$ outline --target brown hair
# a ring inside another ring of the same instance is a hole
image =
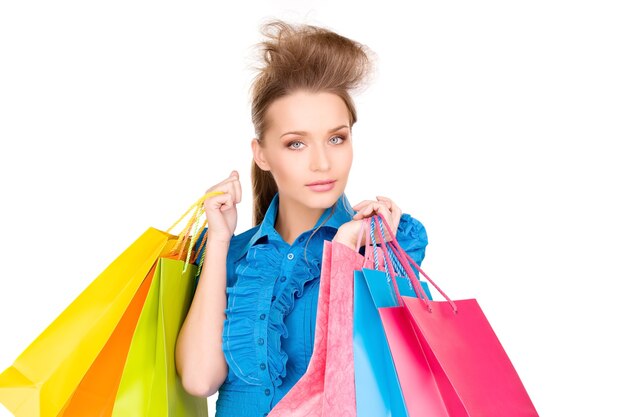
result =
[[[314,92],[329,92],[338,95],[346,104],[350,117],[350,129],[357,120],[356,108],[349,92],[361,88],[372,74],[370,60],[375,54],[365,46],[325,28],[303,24],[289,24],[281,20],[273,19],[262,25],[261,32],[267,39],[258,44],[263,65],[259,68],[251,86],[251,114],[257,140],[262,145],[268,122],[266,114],[269,107],[275,100],[299,90]],[[251,172],[253,195],[253,224],[257,226],[261,222],[273,197],[278,190],[271,173],[260,169],[253,160]]]

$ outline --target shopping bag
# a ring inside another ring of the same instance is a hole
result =
[[[111,263],[16,359],[13,364],[0,375],[0,400],[16,417],[54,417],[62,409],[109,338],[139,287],[170,237],[167,233],[150,227],[128,248]]]
[[[366,236],[366,257],[363,270],[355,271],[354,288],[354,359],[357,415],[361,417],[396,416],[408,416],[397,373],[377,308],[384,306],[395,305],[395,291],[390,279],[386,279],[386,275],[382,273],[372,274],[373,268],[379,271],[389,267],[401,272],[396,281],[400,295],[415,296],[411,283],[399,262],[393,253],[389,253],[393,265],[389,266],[379,260],[381,255],[376,249],[378,243],[374,231],[375,224],[370,217],[362,223],[363,230],[369,225],[369,232]],[[430,293],[426,282],[421,282],[424,291],[430,298]]]
[[[393,289],[384,273],[372,274],[370,268],[354,272],[354,361],[356,396],[357,416],[362,417],[373,417],[388,416],[401,417],[408,416],[398,377],[380,317],[377,308],[394,304],[393,297]],[[397,278],[400,294],[411,297],[415,296],[409,280],[405,276]],[[430,293],[426,282],[421,282],[423,289],[430,298]]]
[[[157,263],[155,275],[134,333],[124,368],[113,408],[112,416],[147,416],[154,417],[197,416],[208,416],[207,399],[193,396],[185,391],[175,368],[175,345],[178,334],[191,302],[195,277],[198,267],[192,264],[185,266],[185,262],[179,259],[161,258]]]
[[[0,401],[17,417],[55,417],[69,406],[72,397],[117,327],[145,278],[160,256],[179,252],[195,239],[192,230],[197,230],[203,201],[210,194],[206,194],[192,205],[166,232],[150,227],[106,268],[17,358],[12,365],[0,374]],[[177,237],[169,232],[190,213],[194,213],[183,230]],[[187,251],[186,264],[192,253]]]
[[[410,416],[463,417],[534,417],[538,415],[513,365],[480,307],[476,299],[460,300],[451,300],[402,249],[394,237],[388,244],[382,244],[382,250],[389,265],[388,252],[393,252],[403,266],[416,290],[416,297],[399,296],[399,307],[383,307],[378,309],[397,370],[408,411]],[[411,265],[442,295],[445,301],[431,301],[423,292]],[[387,227],[384,217],[376,216],[376,220]]]
[[[269,417],[337,416],[356,417],[352,334],[353,324],[353,287],[352,282],[354,270],[361,267],[364,259],[362,255],[342,244],[324,241],[313,352],[306,372],[300,379],[269,413]]]
[[[154,265],[144,280],[108,341],[81,381],[69,400],[59,414],[58,417],[105,417],[111,415],[115,398],[118,388],[131,340],[155,272],[156,265]]]
[[[412,322],[402,307],[398,305],[397,299],[391,300],[380,300],[377,309],[384,331],[385,339],[388,343],[408,414],[411,417],[425,416],[430,417],[449,417],[442,399],[435,379],[429,369],[429,365],[412,328]],[[363,270],[364,276],[371,288],[377,282],[385,281],[387,277],[386,273],[378,270]]]

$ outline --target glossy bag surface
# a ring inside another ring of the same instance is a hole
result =
[[[379,313],[378,308],[394,305],[393,290],[384,273],[366,268],[361,271],[355,271],[354,290],[354,351],[357,416],[362,417],[394,416],[408,416],[398,377]],[[414,296],[414,292],[410,286],[407,278],[398,279],[400,295]],[[423,282],[423,287],[430,297],[428,285]]]
[[[0,376],[0,401],[17,417],[55,417],[63,414],[86,415],[80,411],[91,406],[90,415],[110,415],[111,396],[120,380],[120,366],[125,359],[128,338],[144,301],[144,295],[139,290],[159,259],[164,256],[182,256],[186,248],[192,247],[203,212],[203,201],[213,193],[208,193],[198,199],[166,232],[150,227],[105,269],[20,355]],[[187,223],[179,235],[170,234],[171,230],[191,213]],[[186,263],[192,251],[188,249]]]
[[[430,310],[417,299],[403,297],[406,309],[443,398],[451,416],[486,417],[534,417],[538,415],[513,365],[479,305],[476,299],[454,300],[456,311],[446,302],[430,302]]]
[[[55,417],[63,408],[109,339],[141,284],[165,247],[172,235],[150,227],[121,254],[40,334],[0,376],[0,400],[16,417]]]
[[[113,408],[112,416],[140,416],[163,417],[185,416],[202,417],[208,416],[208,411],[206,398],[195,397],[185,392],[175,367],[175,346],[176,340],[192,299],[197,266],[189,264],[185,270],[185,261],[176,259],[160,258],[157,264],[155,274],[132,339]]]
[[[379,311],[398,373],[407,408],[411,416],[444,417],[538,417],[537,413],[527,392],[514,367],[485,315],[475,299],[451,300],[417,264],[406,255],[395,239],[382,247],[387,257],[389,251],[393,252],[409,275],[414,288],[421,288],[416,275],[410,265],[414,266],[443,297],[446,301],[432,301],[422,292],[416,292],[417,297],[400,296],[401,301],[398,307],[379,308]]]
[[[111,415],[116,395],[130,344],[156,269],[156,263],[141,285],[110,338],[74,392],[63,410],[59,413],[58,417],[106,417]]]

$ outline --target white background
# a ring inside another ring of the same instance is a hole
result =
[[[378,55],[376,79],[356,99],[359,119],[353,129],[355,160],[347,193],[352,204],[377,194],[389,196],[426,226],[430,241],[422,267],[454,298],[477,298],[514,364],[541,416],[626,416],[623,403],[626,345],[623,337],[626,317],[621,305],[626,229],[624,196],[626,119],[626,14],[620,1],[462,1],[406,3],[301,1],[219,2],[145,2],[127,0],[102,2],[66,1],[10,1],[0,4],[0,117],[1,163],[0,368],[4,370],[103,269],[148,227],[166,228],[211,185],[238,169],[244,189],[237,234],[251,226],[249,141],[253,136],[248,92],[259,25],[268,17],[322,25],[370,46]]]

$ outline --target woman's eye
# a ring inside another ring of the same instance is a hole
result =
[[[293,149],[300,149],[302,148],[304,144],[300,141],[293,141],[288,144],[288,148]]]
[[[339,136],[335,136],[331,138],[330,141],[333,144],[338,144],[342,143],[345,139],[343,137]]]

